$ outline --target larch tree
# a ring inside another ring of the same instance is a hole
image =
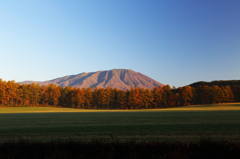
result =
[[[47,86],[45,85],[43,85],[41,89],[42,90],[41,93],[41,104],[46,105],[50,104],[49,103],[49,91]]]
[[[106,90],[104,88],[100,88],[98,91],[97,96],[98,94],[98,108],[102,109],[103,107],[104,109],[107,104],[107,99]]]
[[[233,93],[234,97],[234,101],[239,102],[240,102],[240,85],[234,85],[231,89]]]
[[[79,88],[75,89],[74,88],[73,95],[74,93],[75,104],[76,108],[82,108],[85,102],[84,99],[84,94],[83,94],[81,89]]]
[[[180,93],[181,98],[184,100],[184,105],[188,105],[192,100],[193,96],[192,89],[190,86],[186,86],[182,87],[182,89]]]
[[[209,92],[210,94],[210,90],[209,86],[206,85],[202,86],[200,85],[196,88],[195,99],[196,104],[209,104],[210,97]]]
[[[118,90],[117,95],[117,100],[116,101],[119,106],[120,104],[120,108],[125,109],[127,108],[126,105],[127,100],[126,91],[120,90]]]
[[[171,107],[175,107],[176,106],[178,101],[177,96],[175,93],[171,93],[169,96],[168,102],[168,106]]]
[[[104,104],[106,104],[106,108],[109,109],[110,109],[110,102],[112,101],[113,95],[113,89],[112,88],[108,86],[105,90],[106,99],[106,103]]]
[[[130,93],[128,97],[129,99],[130,108],[133,109],[139,109],[142,101],[141,97],[141,93],[139,88],[136,87],[135,90],[132,86],[130,92]]]
[[[49,103],[54,106],[58,105],[59,99],[59,98],[61,95],[61,93],[59,89],[56,84],[50,84],[48,85],[49,97]]]
[[[118,108],[117,99],[117,95],[119,90],[116,88],[114,88],[112,92],[110,104],[110,108],[113,109],[114,109]]]
[[[13,105],[15,105],[16,93],[17,87],[19,86],[16,85],[14,80],[10,81],[7,82],[8,88],[7,89],[7,93],[9,97],[9,99],[8,104]]]
[[[161,86],[157,87],[155,87],[152,92],[153,100],[152,102],[153,108],[159,108],[161,105],[162,99],[162,95],[164,91],[163,90]]]
[[[168,107],[168,101],[169,97],[172,92],[172,90],[170,86],[168,85],[164,85],[163,87],[162,100],[161,105],[164,107]]]
[[[223,97],[222,102],[232,102],[234,100],[234,96],[232,91],[230,87],[231,86],[222,86],[221,88],[223,92]]]
[[[147,108],[152,108],[152,104],[153,100],[152,92],[147,88],[148,89],[143,90],[145,89],[142,89],[142,108],[149,109]]]
[[[223,102],[222,101],[223,97],[223,93],[222,89],[218,86],[217,85],[213,85],[210,90],[210,99],[212,104],[217,103]]]
[[[89,109],[93,108],[92,107],[91,105],[92,103],[92,91],[90,87],[89,86],[86,90],[85,95],[85,107]]]
[[[72,106],[71,95],[72,90],[73,92],[73,87],[66,86],[65,88],[61,89],[61,96],[59,100],[61,106],[65,107],[69,107]]]
[[[23,90],[21,86],[19,85],[17,90],[16,91],[16,105],[19,106],[17,105],[22,105],[23,101],[22,98],[23,100]]]
[[[6,81],[4,81],[0,80],[0,104],[6,105],[8,101],[9,95],[8,97],[7,90],[8,86]]]
[[[25,84],[23,84],[21,85],[22,93],[22,99],[23,105],[30,105],[30,92],[29,85]]]
[[[85,105],[86,101],[85,103],[86,97],[85,98],[86,90],[84,87],[81,89],[81,93],[82,101],[81,108],[85,109],[86,107]]]
[[[93,108],[98,108],[98,87],[97,86],[95,87],[94,88],[92,92],[92,104],[94,105]]]

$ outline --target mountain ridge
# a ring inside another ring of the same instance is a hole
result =
[[[97,86],[99,88],[103,87],[104,88],[110,87],[115,88],[122,90],[126,90],[132,88],[130,87],[137,88],[135,87],[142,88],[147,88],[152,89],[155,87],[159,86],[163,86],[165,85],[141,73],[128,69],[113,69],[111,70],[103,70],[95,72],[90,72],[88,73],[84,72],[74,75],[69,75],[41,82],[39,81],[29,81],[17,82],[20,84],[24,84],[39,83],[41,87],[42,85],[55,84],[59,85],[63,87],[70,86],[78,88],[89,87],[92,89]]]

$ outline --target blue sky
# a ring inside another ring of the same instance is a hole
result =
[[[169,84],[177,87],[187,85],[199,81],[226,80],[240,79],[240,0],[180,0],[75,0],[27,0],[18,1],[8,0],[3,0],[0,5],[0,77],[4,80],[13,80],[18,81],[32,80],[43,81],[67,75],[119,68],[131,69],[144,74],[164,84]]]

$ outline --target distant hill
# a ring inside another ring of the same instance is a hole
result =
[[[59,85],[63,87],[68,86],[70,86],[78,88],[89,87],[93,89],[96,85],[99,88],[103,87],[104,88],[110,87],[115,88],[122,90],[126,90],[132,88],[130,87],[137,88],[135,87],[142,88],[147,88],[152,89],[157,86],[163,86],[163,84],[158,82],[147,76],[135,71],[127,69],[112,69],[114,70],[105,71],[101,71],[86,73],[85,72],[75,75],[71,75],[62,77],[47,81],[42,82],[34,81],[29,81],[19,82],[20,84],[24,84],[39,83],[42,87],[42,85],[55,84]]]
[[[228,86],[240,85],[240,80],[221,80],[219,81],[213,81],[209,82],[201,81],[190,84],[189,86],[196,88],[197,87],[200,85],[205,85],[209,86],[218,85],[219,87],[224,86],[230,85]]]

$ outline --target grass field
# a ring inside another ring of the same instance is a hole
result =
[[[103,138],[107,139],[116,138],[120,140],[138,139],[143,140],[179,140],[184,141],[193,140],[197,140],[203,137],[208,137],[236,141],[240,141],[240,103],[233,103],[229,104],[223,104],[196,106],[189,106],[185,107],[161,109],[147,110],[87,110],[64,108],[38,107],[0,107],[0,142],[22,139],[47,141],[52,140],[68,140],[69,138],[74,139],[89,140],[95,138]]]

